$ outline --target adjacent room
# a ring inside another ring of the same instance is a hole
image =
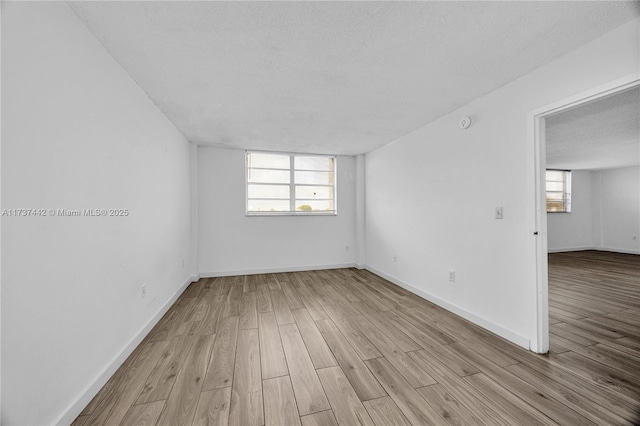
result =
[[[640,418],[640,6],[637,1],[425,2],[53,1],[0,3],[1,29],[0,424],[5,425],[99,424],[242,425],[639,424]]]
[[[621,369],[634,368],[632,364],[624,365],[624,346],[616,345],[637,335],[639,327],[637,307],[640,242],[640,105],[640,89],[634,87],[584,104],[546,118],[546,189],[550,275],[549,280],[550,353],[561,353],[574,351],[594,360],[607,360],[607,365]]]

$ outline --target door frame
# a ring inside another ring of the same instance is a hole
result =
[[[616,94],[640,85],[640,75],[634,73],[608,83],[555,102],[529,112],[527,116],[528,127],[530,183],[529,188],[530,198],[533,202],[533,235],[535,259],[535,297],[533,333],[530,343],[530,350],[537,353],[547,353],[549,349],[548,287],[547,228],[545,183],[546,157],[545,119],[551,115],[600,99]]]

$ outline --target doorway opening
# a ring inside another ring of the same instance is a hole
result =
[[[589,105],[640,87],[640,77],[634,74],[563,100],[559,101],[536,110],[529,114],[530,139],[533,147],[532,176],[533,182],[531,186],[534,207],[533,228],[534,241],[536,286],[535,291],[534,324],[535,334],[531,340],[530,349],[538,353],[545,353],[549,351],[549,322],[548,251],[549,246],[548,233],[546,181],[547,159],[547,120],[553,123],[553,118],[581,107]],[[550,158],[550,165],[554,165],[555,158]]]

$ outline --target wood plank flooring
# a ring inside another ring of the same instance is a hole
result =
[[[203,279],[191,285],[75,421],[74,425],[104,424],[145,425],[385,425],[576,425],[640,425],[640,256],[587,251],[549,255],[550,330],[551,351],[546,355],[536,355],[510,343],[364,270],[346,269]]]

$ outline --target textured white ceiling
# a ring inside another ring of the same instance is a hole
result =
[[[547,167],[560,169],[583,170],[605,169],[640,165],[640,87],[583,105],[549,117],[546,121]]]
[[[347,154],[365,153],[404,135],[607,32],[638,16],[638,2],[144,2],[68,2],[98,39],[188,139],[202,145],[288,151]]]

